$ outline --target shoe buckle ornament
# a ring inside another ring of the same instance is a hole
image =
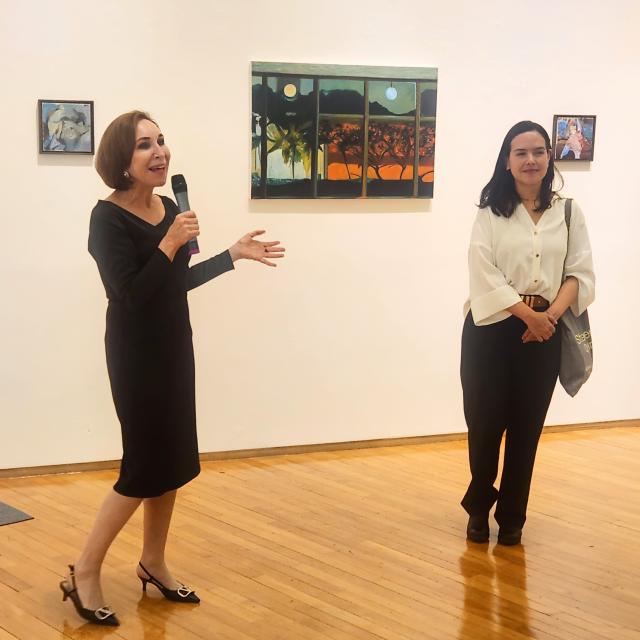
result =
[[[95,615],[98,620],[102,621],[115,614],[106,607],[102,607],[96,610],[95,611]]]

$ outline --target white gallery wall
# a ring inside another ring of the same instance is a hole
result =
[[[596,354],[593,378],[573,401],[559,387],[548,415],[548,425],[640,418],[639,347],[635,321],[640,314],[640,181],[638,174],[636,126],[640,101],[640,5],[634,0],[497,1],[351,2],[160,0],[86,2],[0,0],[0,72],[2,79],[2,250],[0,328],[0,468],[114,459],[120,456],[120,436],[106,375],[103,340],[106,300],[95,264],[86,250],[89,213],[96,200],[109,194],[87,157],[37,155],[36,99],[94,100],[97,141],[112,118],[132,108],[148,109],[161,125],[173,154],[172,172],[186,174],[192,207],[200,214],[202,257],[224,250],[247,230],[264,228],[287,246],[287,259],[275,269],[242,261],[235,270],[190,294],[197,369],[197,400],[201,451],[212,451],[465,431],[458,371],[462,308],[467,291],[466,248],[479,191],[489,178],[505,131],[519,119],[534,119],[550,129],[554,113],[597,114],[595,159],[591,164],[564,163],[565,193],[578,199],[587,217],[597,269],[597,299],[591,311]],[[433,200],[249,201],[250,60],[404,66],[433,66],[439,68],[435,196]]]

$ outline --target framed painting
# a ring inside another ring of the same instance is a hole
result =
[[[57,153],[94,154],[94,101],[48,100],[38,100],[39,146],[39,153]]]
[[[437,79],[438,69],[252,62],[251,169],[251,198],[433,198],[434,179]]]
[[[553,135],[552,146],[554,161],[566,161],[570,160],[583,161],[591,161],[594,157],[594,151],[596,120],[596,115],[554,115],[553,124]]]

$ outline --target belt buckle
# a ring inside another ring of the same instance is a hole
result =
[[[542,297],[538,295],[526,294],[521,294],[520,296],[523,302],[528,306],[533,309],[537,306],[543,307],[546,306],[546,302]]]

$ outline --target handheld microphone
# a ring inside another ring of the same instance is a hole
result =
[[[172,188],[177,202],[178,207],[181,213],[190,210],[188,198],[186,180],[182,174],[176,174],[171,177]],[[198,239],[194,238],[189,240],[187,244],[188,252],[190,256],[200,252],[197,240]]]

